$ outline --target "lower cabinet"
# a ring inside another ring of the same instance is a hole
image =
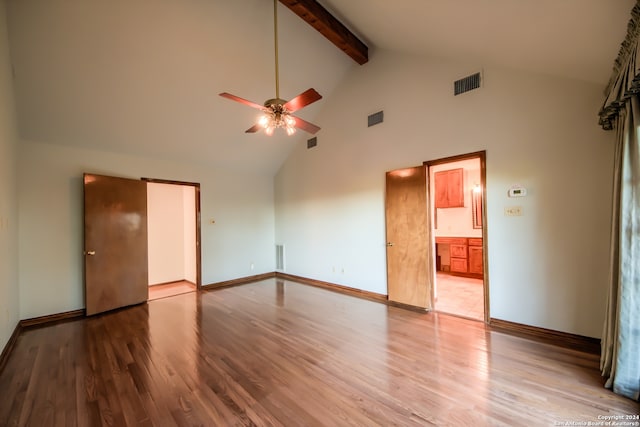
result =
[[[483,255],[482,238],[441,237],[436,237],[436,245],[449,245],[450,265],[450,273],[462,275],[482,278],[483,274]]]
[[[468,270],[468,263],[467,259],[461,258],[457,258],[451,257],[450,262],[450,271],[453,273],[466,273]]]
[[[468,273],[474,274],[483,275],[483,250],[482,246],[469,246],[469,266]]]
[[[459,238],[460,242],[452,243],[449,245],[450,249],[450,271],[460,273],[466,273],[468,269],[467,252],[467,245],[466,239],[460,239]]]

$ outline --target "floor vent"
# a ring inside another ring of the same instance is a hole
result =
[[[314,147],[317,146],[317,137],[313,137],[313,138],[307,140],[307,148],[309,149]]]
[[[368,116],[368,127],[370,127],[378,124],[383,122],[383,111],[379,111],[379,112],[372,114]]]
[[[275,248],[276,250],[276,270],[280,271],[284,271],[285,267],[285,256],[284,245],[280,244],[276,244]]]
[[[481,73],[479,72],[466,77],[465,77],[454,82],[454,95],[456,96],[469,91],[480,88],[481,82]]]

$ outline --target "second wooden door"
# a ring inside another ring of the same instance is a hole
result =
[[[86,314],[90,315],[143,302],[148,298],[147,183],[143,181],[91,174],[84,174],[85,275],[85,298]]]
[[[387,271],[388,297],[390,301],[427,309],[431,309],[431,294],[429,272],[429,238],[428,229],[426,171],[424,166],[414,167],[386,172],[386,183],[385,209],[386,217],[387,257]]]

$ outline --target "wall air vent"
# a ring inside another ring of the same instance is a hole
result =
[[[285,269],[285,256],[284,245],[282,244],[276,244],[275,248],[276,250],[276,270],[280,271],[284,271]]]
[[[368,127],[370,127],[378,124],[383,122],[383,111],[379,111],[379,112],[372,114],[368,116]]]
[[[481,82],[481,73],[479,72],[466,77],[465,77],[454,82],[454,95],[456,96],[469,91],[480,88]]]
[[[317,137],[313,137],[313,138],[307,140],[307,148],[309,149],[315,147],[317,144]]]

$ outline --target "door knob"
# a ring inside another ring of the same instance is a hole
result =
[[[94,256],[96,252],[94,251],[86,251],[85,254],[90,256]]]
[[[394,244],[391,242],[387,242],[386,246],[387,245],[389,247],[393,246]]]

